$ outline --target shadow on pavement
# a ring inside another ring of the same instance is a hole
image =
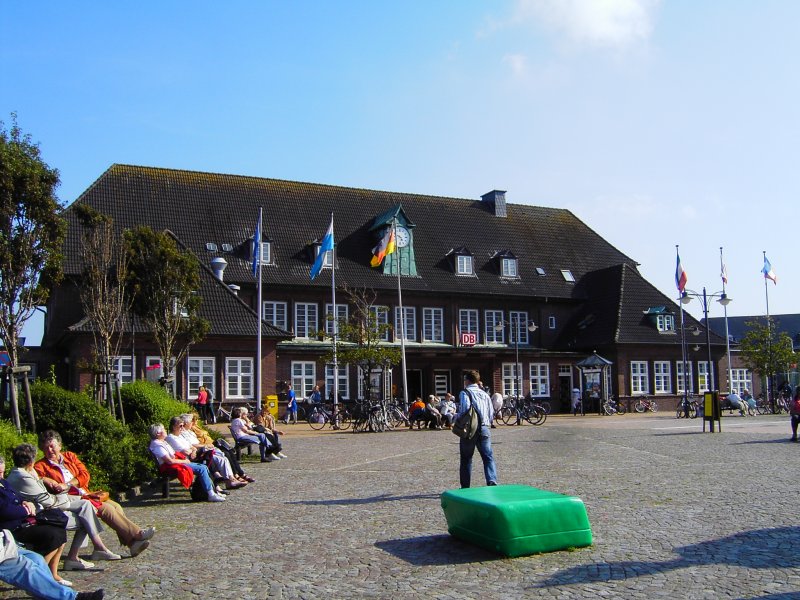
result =
[[[318,505],[322,506],[341,505],[359,505],[385,502],[439,499],[441,494],[429,493],[431,494],[420,494],[396,496],[389,494],[385,494],[364,498],[329,499],[323,500],[303,500],[287,502],[286,504],[295,505],[306,505],[313,506]]]
[[[376,547],[410,564],[417,566],[439,566],[493,561],[503,558],[495,554],[457,539],[449,535],[434,535],[381,541],[375,543]]]
[[[800,544],[800,527],[783,527],[749,531],[674,549],[681,557],[674,560],[661,562],[626,561],[580,565],[557,573],[534,587],[551,587],[561,585],[620,580],[692,567],[719,564],[734,565],[752,569],[795,568],[800,567],[800,553],[796,552]]]

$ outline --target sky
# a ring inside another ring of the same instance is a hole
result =
[[[226,173],[383,190],[477,199],[491,189],[507,190],[507,202],[565,208],[638,263],[644,276],[670,298],[675,298],[676,244],[692,291],[721,292],[720,247],[724,248],[730,316],[755,315],[771,314],[797,313],[800,288],[792,262],[792,234],[797,220],[800,81],[798,75],[800,1],[512,0],[219,1],[113,3],[0,0],[0,118],[7,126],[14,111],[21,128],[40,144],[44,160],[61,172],[60,201],[69,205],[113,163]],[[42,337],[39,315],[25,330],[30,345]],[[778,278],[777,286],[762,277],[764,251]],[[686,309],[701,319],[702,304],[695,299]],[[708,316],[722,316],[722,307],[711,299]]]

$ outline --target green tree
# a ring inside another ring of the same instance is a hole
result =
[[[80,300],[84,313],[91,322],[94,341],[95,371],[107,374],[105,394],[111,414],[124,418],[122,408],[116,409],[110,374],[113,367],[113,357],[117,356],[122,338],[119,334],[130,307],[130,297],[126,289],[129,259],[125,238],[115,230],[112,219],[86,204],[77,204],[73,209],[84,228],[80,254],[83,270],[79,285]]]
[[[370,375],[373,369],[390,368],[400,360],[400,352],[397,348],[390,346],[383,342],[386,332],[391,331],[391,325],[378,322],[375,291],[365,289],[352,289],[345,286],[343,290],[354,309],[347,320],[338,320],[336,348],[337,362],[341,365],[347,364],[360,366],[363,380],[363,388],[366,392],[368,399],[372,399],[372,391],[370,383]],[[333,349],[323,357],[329,363],[333,361]],[[330,315],[328,319],[332,320],[334,316]]]
[[[17,123],[16,114],[12,114],[10,131],[0,120],[0,337],[8,353],[12,367],[19,364],[19,336],[24,325],[38,307],[45,304],[53,286],[61,277],[62,248],[67,226],[62,216],[62,208],[54,192],[59,183],[59,172],[42,161],[38,144],[33,142],[29,134],[23,134]]]
[[[740,342],[740,351],[743,362],[749,369],[760,374],[764,380],[771,381],[774,375],[788,370],[791,363],[796,361],[790,336],[778,330],[773,319],[769,316],[766,322],[752,321],[746,323],[747,330]]]
[[[128,288],[132,301],[132,310],[148,327],[159,349],[165,378],[172,378],[173,358],[176,364],[185,356],[190,346],[203,338],[210,329],[210,323],[197,314],[202,300],[198,293],[200,282],[198,259],[190,252],[179,246],[175,236],[168,231],[157,232],[146,226],[139,226],[124,233],[129,253]]]

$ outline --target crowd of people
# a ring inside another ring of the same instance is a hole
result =
[[[76,592],[71,581],[61,576],[60,571],[80,571],[94,568],[97,561],[116,561],[123,557],[106,547],[101,535],[106,526],[113,531],[132,559],[148,548],[156,532],[155,527],[142,527],[131,520],[119,504],[110,499],[107,492],[92,491],[88,469],[75,453],[62,449],[62,438],[58,432],[48,429],[39,435],[39,449],[45,455],[37,461],[37,448],[31,444],[20,444],[12,450],[14,469],[6,476],[5,459],[0,454],[0,580],[24,590],[39,598],[58,600],[97,600],[105,597],[104,589],[87,592]],[[215,441],[200,424],[197,413],[187,413],[171,417],[167,427],[160,423],[151,425],[149,451],[158,464],[159,473],[177,477],[186,488],[197,487],[209,502],[223,502],[231,490],[243,488],[256,480],[244,471],[235,451],[235,444],[247,441],[259,444],[263,462],[286,459],[280,439],[283,432],[276,429],[274,419],[267,409],[250,420],[247,408],[237,408],[232,423],[233,447],[222,438]],[[78,552],[90,542],[93,550],[87,558],[81,557]],[[68,531],[74,531],[72,543],[64,556]]]

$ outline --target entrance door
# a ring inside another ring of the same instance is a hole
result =
[[[406,372],[408,388],[408,395],[409,403],[411,403],[418,397],[423,398],[422,371],[420,370],[407,370]]]

